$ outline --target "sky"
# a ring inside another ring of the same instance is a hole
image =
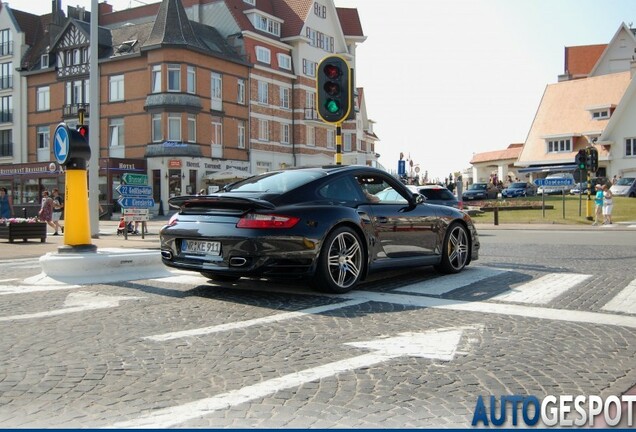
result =
[[[564,69],[564,47],[609,43],[622,23],[636,22],[636,6],[632,0],[335,0],[336,6],[357,8],[366,40],[358,46],[356,56],[356,86],[364,88],[368,118],[375,120],[374,131],[380,140],[376,146],[382,166],[396,172],[400,151],[432,179],[442,180],[450,174],[470,168],[470,160],[475,153],[505,149],[510,143],[524,143],[546,86],[557,82]],[[50,13],[50,0],[8,0],[12,8],[38,14]],[[109,0],[116,11],[154,2],[159,0]],[[62,0],[63,10],[69,5],[91,7],[91,0]]]

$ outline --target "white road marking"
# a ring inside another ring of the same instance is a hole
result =
[[[133,300],[140,299],[140,297],[124,296],[107,296],[99,293],[89,292],[79,292],[69,294],[66,299],[63,308],[51,311],[28,314],[17,315],[5,317],[0,317],[0,322],[31,319],[42,318],[72,313],[101,309],[118,307],[121,300]]]
[[[303,384],[357,369],[369,367],[398,357],[409,356],[449,361],[453,359],[462,335],[462,330],[434,330],[422,333],[404,333],[396,337],[364,342],[353,342],[346,345],[375,350],[375,352],[326,364],[268,380],[211,397],[172,407],[154,410],[139,418],[117,423],[110,427],[119,429],[126,428],[166,428],[198,418],[210,413],[271,395],[283,390],[297,387]]]
[[[356,299],[338,303],[320,306],[292,312],[277,314],[245,321],[235,322],[200,328],[144,337],[144,339],[156,341],[164,341],[187,337],[198,336],[227,331],[259,325],[278,322],[313,314],[318,314],[367,302],[367,299]]]
[[[394,292],[401,292],[430,295],[441,295],[454,290],[491,277],[496,276],[508,271],[509,270],[485,267],[466,267],[462,272],[417,283],[404,287],[397,288]]]
[[[510,291],[505,292],[493,297],[494,300],[523,303],[536,304],[546,304],[575,286],[591,277],[591,275],[567,273],[550,273],[532,281],[510,289]]]
[[[64,290],[71,289],[75,289],[81,287],[80,285],[56,284],[51,284],[49,285],[0,285],[0,295],[21,294],[48,291]]]
[[[636,279],[633,279],[623,290],[604,306],[601,308],[604,310],[634,314],[636,314]]]

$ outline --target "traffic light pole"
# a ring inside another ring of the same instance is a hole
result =
[[[338,123],[337,125],[336,123],[336,145],[335,164],[338,165],[342,165],[342,131],[341,127],[342,123]]]
[[[594,219],[592,215],[592,210],[591,189],[591,171],[587,170],[587,188],[586,215],[586,219],[591,221]]]

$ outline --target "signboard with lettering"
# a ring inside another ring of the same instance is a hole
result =
[[[126,173],[122,174],[122,180],[125,184],[132,185],[147,185],[148,183],[148,178],[147,174],[129,173]]]

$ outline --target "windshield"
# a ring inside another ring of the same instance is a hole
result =
[[[518,182],[520,183],[513,183],[508,187],[512,188],[517,189],[522,189],[526,187],[526,183]]]
[[[285,171],[267,173],[244,180],[227,187],[226,191],[251,193],[255,192],[266,193],[284,193],[303,185],[326,174],[320,171],[302,170],[291,170]]]
[[[621,186],[627,186],[631,185],[634,181],[634,178],[629,178],[625,177],[627,178],[622,178],[617,181],[616,185]]]
[[[483,183],[477,183],[470,185],[468,188],[468,190],[485,190],[487,187],[487,185]]]

